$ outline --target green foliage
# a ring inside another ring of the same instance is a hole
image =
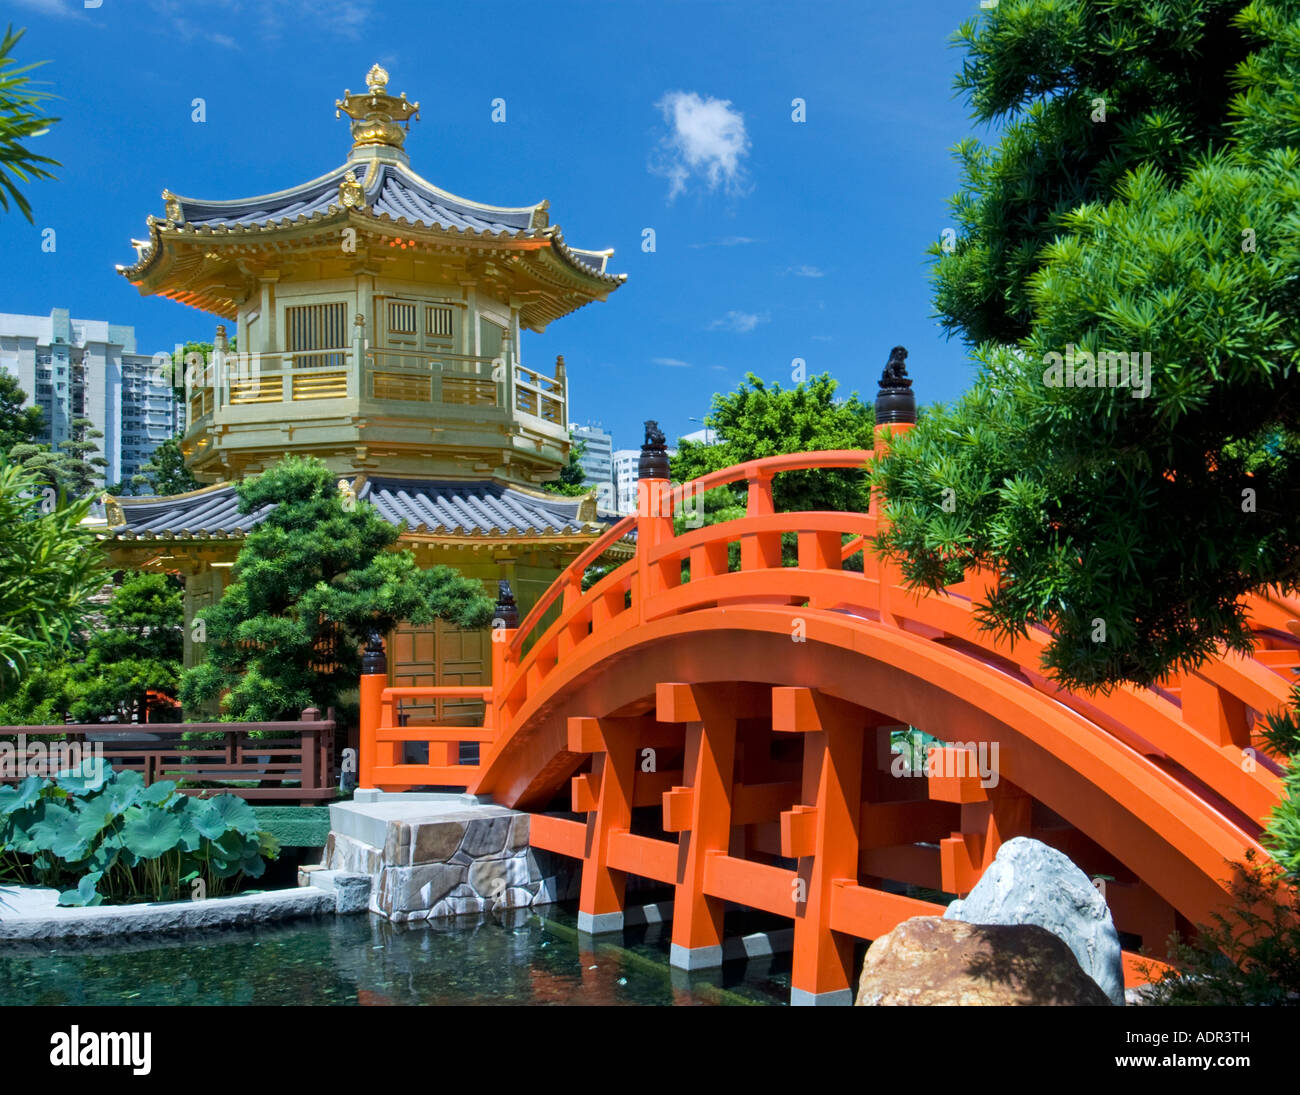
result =
[[[0,369],[0,457],[4,456],[14,445],[31,443],[41,430],[43,423],[43,416],[40,408],[33,406],[23,406],[28,396],[19,386],[15,377]]]
[[[89,599],[100,587],[104,579],[103,560],[92,532],[80,524],[89,511],[90,500],[67,502],[63,497],[51,498],[37,475],[0,461],[0,702],[13,690],[29,659],[64,648],[87,611]]]
[[[103,433],[94,428],[91,419],[77,417],[70,422],[72,437],[59,443],[57,452],[46,444],[20,443],[13,446],[8,453],[9,460],[40,476],[45,483],[74,497],[83,497],[95,492],[109,462],[100,455],[95,441],[104,437]]]
[[[779,383],[769,384],[749,372],[735,392],[715,395],[704,425],[714,433],[717,442],[711,445],[682,440],[670,465],[674,481],[685,482],[739,463],[782,454],[835,449],[869,449],[873,446],[874,408],[862,402],[854,391],[847,399],[835,399],[838,384],[828,373],[815,376],[791,389],[782,389]],[[818,510],[865,511],[869,501],[866,476],[855,470],[815,470],[784,473],[774,480],[773,495],[777,511]],[[727,490],[730,500],[705,498],[706,513],[732,510],[743,503],[744,483]]]
[[[571,440],[568,463],[560,471],[558,479],[542,484],[542,488],[551,493],[568,496],[581,496],[590,493],[593,488],[585,483],[585,472],[580,462],[585,454],[587,446],[585,440]]]
[[[69,713],[75,722],[99,721],[112,717],[121,722],[130,722],[135,714],[142,721],[156,721],[159,715],[171,712],[166,706],[153,708],[147,694],[150,690],[172,697],[178,691],[183,653],[182,589],[178,580],[162,573],[134,574],[126,578],[102,613],[104,626],[91,632],[83,655],[71,668],[66,684],[70,694]]]
[[[954,247],[946,252],[936,244],[936,306],[945,327],[972,342],[1015,343],[1033,329],[1030,281],[1041,266],[1043,249],[1061,232],[1068,217],[1086,203],[1104,203],[1117,198],[1128,173],[1142,167],[1173,177],[1187,170],[1204,150],[1223,145],[1229,131],[1233,88],[1241,65],[1259,39],[1273,37],[1262,23],[1286,5],[1249,5],[1243,0],[1138,0],[1080,3],[1069,0],[1005,0],[962,26],[954,39],[966,52],[955,87],[967,97],[976,123],[1001,127],[995,146],[969,138],[954,149],[962,174],[962,191],[950,201],[958,234]]]
[[[914,584],[937,589],[974,564],[1003,576],[978,618],[1000,636],[1025,635],[1036,624],[1053,630],[1045,665],[1067,687],[1104,690],[1120,682],[1148,685],[1172,669],[1190,669],[1221,646],[1246,651],[1253,641],[1238,598],[1263,585],[1294,589],[1300,576],[1300,470],[1295,373],[1300,361],[1300,150],[1294,89],[1300,70],[1300,10],[1294,1],[1068,4],[1048,0],[1001,3],[974,36],[963,82],[984,117],[1008,116],[1007,134],[959,199],[967,241],[939,264],[938,308],[979,350],[980,375],[961,402],[926,415],[877,468],[893,524],[879,542]],[[1071,345],[1090,351],[1150,352],[1150,396],[1134,399],[1132,389],[1049,386],[1046,354],[1066,353]],[[1109,96],[1111,122],[1086,122],[1092,95]],[[954,304],[959,284],[974,298]]]
[[[853,393],[846,399],[835,399],[838,384],[827,372],[785,390],[748,372],[735,392],[715,395],[705,424],[716,440],[711,444],[681,440],[670,465],[673,481],[686,482],[742,462],[783,454],[836,449],[869,449],[873,446],[874,410]],[[866,473],[852,469],[789,471],[773,479],[773,499],[777,512],[832,510],[865,512],[870,501]],[[746,484],[742,482],[707,492],[698,500],[699,516],[705,526],[743,518],[746,508]],[[795,562],[797,538],[793,533],[782,536],[782,551],[787,565]],[[677,514],[674,528],[679,535],[687,528],[687,515]],[[733,543],[730,552],[732,570],[738,566],[739,548]]]
[[[202,486],[187,467],[178,438],[173,437],[161,443],[154,451],[149,461],[141,468],[141,474],[131,478],[131,488],[138,493],[151,493],[158,496],[181,494],[198,489]]]
[[[1270,713],[1265,720],[1262,735],[1270,751],[1276,756],[1289,759],[1289,767],[1283,779],[1284,794],[1271,813],[1263,842],[1275,860],[1292,881],[1300,883],[1300,683],[1292,688],[1289,706],[1284,710]]]
[[[1231,903],[1224,912],[1213,913],[1213,925],[1200,925],[1199,935],[1192,941],[1173,940],[1169,956],[1179,969],[1164,972],[1151,984],[1149,1003],[1165,1005],[1271,1006],[1300,1004],[1300,885],[1280,877],[1275,865],[1259,863],[1251,850],[1245,863],[1234,866]]]
[[[308,705],[324,710],[335,704],[340,693],[355,688],[360,668],[360,646],[372,629],[387,633],[402,619],[424,625],[441,618],[466,629],[487,626],[494,606],[478,583],[445,566],[419,570],[410,551],[389,551],[401,534],[365,502],[346,503],[326,465],[317,460],[288,457],[267,471],[238,485],[241,513],[267,513],[245,540],[234,569],[234,581],[219,604],[204,612],[207,660],[183,675],[180,696],[187,709],[223,695],[224,710],[237,720],[256,721],[295,718]]]
[[[32,221],[30,204],[17,187],[34,179],[51,179],[55,177],[45,168],[62,165],[50,158],[34,154],[23,142],[42,133],[60,119],[43,114],[43,104],[53,97],[50,93],[37,90],[29,74],[43,62],[15,67],[16,62],[11,53],[26,30],[15,32],[10,24],[0,42],[0,207],[8,212],[10,199],[28,221]]]
[[[18,881],[60,888],[60,905],[82,906],[121,902],[190,899],[198,882],[208,897],[237,888],[244,878],[259,878],[265,870],[265,860],[277,858],[279,846],[271,834],[258,831],[255,813],[244,801],[228,794],[202,800],[180,794],[169,780],[145,786],[143,777],[135,771],[117,771],[102,761],[87,759],[80,767],[48,779],[32,775],[16,786],[0,787],[0,878],[8,874]]]
[[[1283,782],[1283,796],[1271,812],[1264,840],[1265,847],[1289,878],[1300,884],[1300,757],[1294,756]]]

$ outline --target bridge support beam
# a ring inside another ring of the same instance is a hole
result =
[[[630,830],[634,793],[638,732],[650,719],[634,719],[570,717],[567,726],[569,752],[592,753],[592,776],[575,778],[574,810],[589,810],[585,842],[578,915],[578,930],[594,935],[623,929],[626,874],[609,866],[610,844],[613,834]]]
[[[658,722],[686,722],[684,777],[690,794],[681,794],[682,788],[665,794],[665,827],[681,827],[670,959],[671,966],[688,970],[721,966],[723,957],[723,899],[704,893],[708,852],[728,853],[731,834],[731,808],[737,728],[733,688],[659,682],[656,691],[656,710]]]
[[[800,859],[795,893],[794,945],[791,1005],[851,1005],[854,938],[831,930],[830,921],[835,880],[857,884],[866,713],[860,708],[808,688],[780,687],[772,689],[773,731],[804,734],[802,804],[782,814],[782,855]]]

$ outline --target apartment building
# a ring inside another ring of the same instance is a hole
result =
[[[46,426],[38,440],[55,446],[72,437],[72,421],[80,416],[90,420],[104,436],[95,442],[108,463],[104,483],[128,482],[150,459],[158,445],[174,435],[181,424],[171,384],[159,375],[152,356],[137,353],[134,327],[74,318],[67,309],[56,308],[47,316],[0,313],[0,369],[15,375],[30,404],[41,408]]]
[[[570,434],[573,442],[584,441],[587,448],[579,462],[584,472],[586,484],[596,488],[598,508],[612,511],[616,505],[612,466],[612,436],[598,426],[570,426]]]

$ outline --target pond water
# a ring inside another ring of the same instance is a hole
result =
[[[668,967],[668,930],[659,925],[628,931],[620,944],[578,935],[573,908],[551,905],[541,910],[513,910],[501,916],[462,917],[432,925],[397,926],[375,916],[336,917],[194,935],[187,939],[107,944],[0,944],[0,1000],[7,1005],[400,1005],[419,1004],[718,1005],[787,1003],[789,995],[789,956],[729,963],[720,970],[686,973]]]

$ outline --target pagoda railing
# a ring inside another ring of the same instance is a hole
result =
[[[190,429],[219,409],[340,398],[471,408],[497,412],[505,419],[526,414],[567,429],[567,400],[564,378],[547,376],[504,358],[386,348],[357,352],[355,348],[336,347],[309,350],[227,355],[223,362],[211,362],[187,378],[186,393]]]

